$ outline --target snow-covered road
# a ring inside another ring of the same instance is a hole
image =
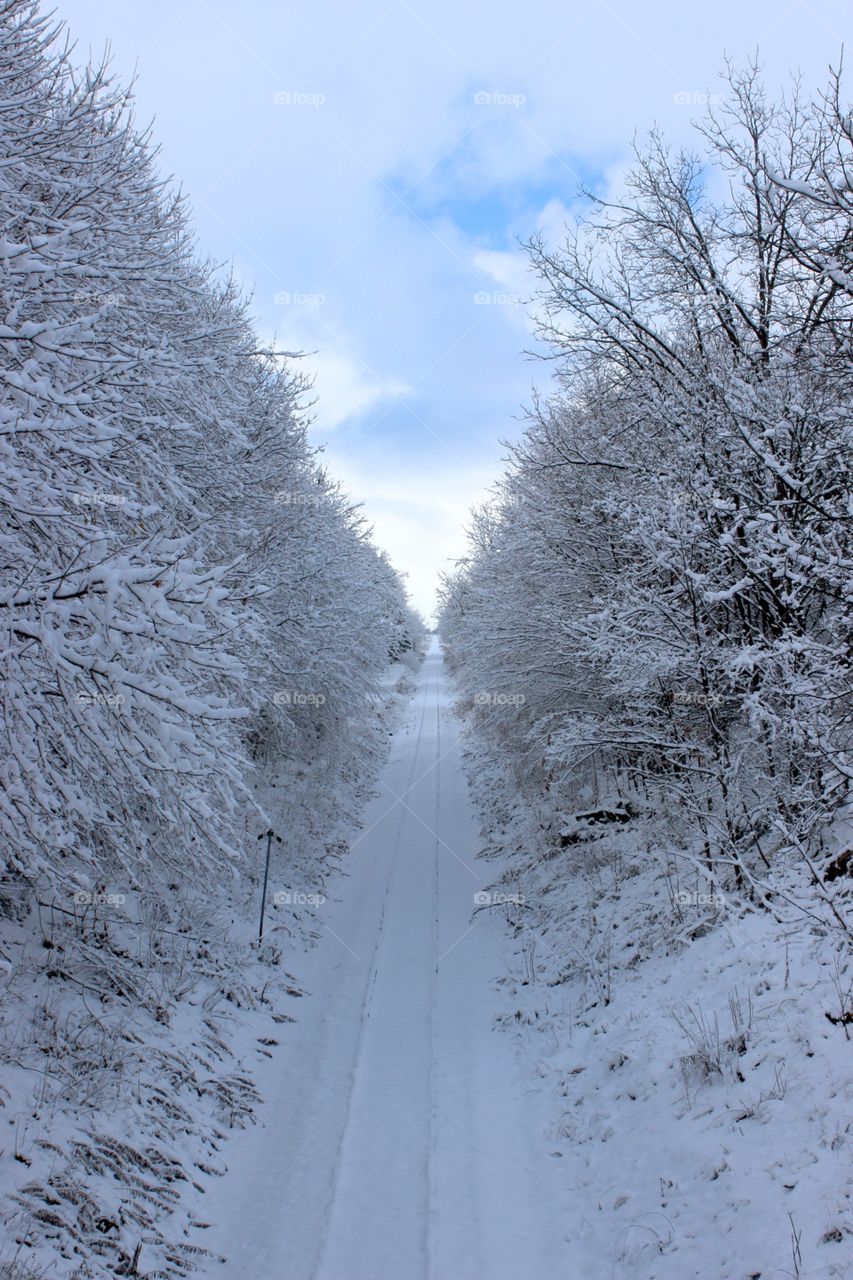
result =
[[[324,937],[300,969],[309,994],[296,1005],[297,1024],[287,1027],[266,1084],[262,1124],[229,1144],[229,1172],[210,1193],[211,1245],[228,1256],[227,1280],[543,1280],[573,1280],[569,1249],[562,1236],[558,1163],[549,1158],[534,1078],[517,1057],[511,1038],[493,1028],[502,1006],[494,982],[502,967],[502,922],[499,911],[474,912],[474,896],[496,872],[474,860],[478,844],[441,655],[435,643],[419,673],[408,724],[395,736],[377,797],[370,803],[334,900],[321,907]]]

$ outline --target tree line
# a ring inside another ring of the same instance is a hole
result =
[[[725,94],[697,125],[695,146],[677,150],[656,130],[639,146],[618,197],[590,196],[587,212],[556,247],[537,236],[526,246],[538,286],[533,312],[557,381],[554,394],[535,400],[492,501],[473,514],[468,555],[443,582],[441,624],[450,659],[480,728],[511,762],[520,784],[540,805],[546,824],[591,803],[655,818],[661,844],[677,845],[713,882],[770,906],[770,867],[792,857],[823,896],[827,855],[837,851],[849,813],[851,770],[851,443],[853,428],[853,121],[838,73],[811,99],[798,88],[773,101],[753,64],[727,70]]]
[[[62,30],[30,0],[0,2],[0,351],[0,501],[2,505],[3,751],[0,826],[3,866],[0,899],[19,903],[21,891],[57,891],[104,881],[156,889],[202,876],[223,879],[239,860],[254,763],[272,750],[305,774],[319,757],[344,762],[360,745],[381,671],[417,639],[418,627],[399,577],[372,543],[363,517],[320,464],[306,433],[307,382],[294,361],[261,346],[239,288],[196,251],[185,201],[158,173],[156,152],[132,116],[130,97],[103,65],[76,68]]]

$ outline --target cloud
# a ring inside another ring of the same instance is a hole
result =
[[[494,475],[493,463],[478,468],[451,470],[441,467],[422,472],[392,468],[380,474],[352,454],[340,455],[332,443],[326,451],[330,469],[350,494],[363,503],[365,516],[374,529],[374,537],[379,545],[394,548],[396,563],[406,570],[408,588],[413,604],[428,618],[434,615],[436,590],[440,573],[450,571],[466,551],[465,530],[472,502],[484,502]]]
[[[529,291],[531,284],[526,255],[522,252],[508,252],[489,250],[476,250],[473,255],[474,266],[502,286],[520,293]]]
[[[316,429],[332,431],[352,418],[357,417],[385,401],[406,396],[413,390],[409,383],[391,376],[378,376],[343,351],[331,349],[307,355],[301,363],[303,368],[315,377],[315,391],[318,396],[316,410]]]
[[[354,339],[332,322],[326,322],[322,315],[326,301],[323,295],[292,291],[280,291],[272,298],[277,308],[288,310],[284,322],[278,325],[273,333],[267,330],[266,342],[277,349],[301,353],[298,360],[299,371],[311,378],[316,402],[312,410],[314,433],[333,432],[344,424],[361,417],[384,402],[401,399],[411,394],[414,388],[406,379],[372,369],[357,352]]]

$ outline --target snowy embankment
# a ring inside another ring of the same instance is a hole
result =
[[[790,908],[784,922],[713,893],[706,883],[684,874],[676,855],[651,865],[639,822],[617,833],[591,823],[578,839],[543,830],[494,756],[473,733],[468,736],[466,763],[488,850],[506,868],[496,887],[519,900],[504,907],[513,942],[504,1018],[551,1100],[550,1149],[572,1194],[565,1226],[583,1280],[782,1280],[853,1275],[853,1041],[853,965],[815,900],[813,918]],[[807,907],[810,887],[793,876],[777,886]]]
[[[823,89],[791,99],[775,97],[754,61],[726,66],[722,107],[710,106],[687,146],[656,131],[637,142],[617,196],[595,198],[563,236],[535,235],[529,243],[537,333],[554,377],[551,391],[536,396],[491,500],[472,514],[467,552],[441,586],[439,623],[466,717],[483,740],[470,761],[490,845],[512,857],[508,885],[525,900],[506,906],[518,948],[507,1019],[521,1028],[555,1097],[553,1145],[575,1201],[566,1226],[585,1254],[583,1276],[741,1280],[844,1276],[853,1268],[851,1205],[851,814],[853,598],[850,481],[853,463],[850,270],[828,275],[825,265],[851,244],[849,87],[832,71]]]
[[[246,843],[255,866],[229,886],[198,886],[194,894],[177,896],[171,914],[142,894],[101,895],[88,902],[44,902],[23,921],[0,920],[0,1065],[0,1122],[7,1137],[0,1144],[0,1275],[5,1280],[85,1280],[122,1274],[177,1277],[220,1268],[209,1240],[208,1192],[227,1169],[229,1138],[255,1123],[262,1098],[257,1087],[258,1068],[276,1055],[304,990],[298,974],[304,951],[318,935],[318,907],[387,752],[387,742],[413,684],[411,667],[398,662],[389,670],[373,717],[360,728],[361,754],[334,780],[319,758],[294,778],[292,766],[279,758],[258,767],[260,802],[277,819],[286,841],[272,863],[263,944],[257,945],[263,854],[254,813],[246,818]]]

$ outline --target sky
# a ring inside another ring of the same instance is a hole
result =
[[[438,575],[464,553],[467,516],[501,473],[506,441],[519,437],[533,386],[547,392],[551,366],[539,359],[527,302],[533,289],[522,245],[536,231],[556,240],[565,221],[584,213],[581,185],[603,195],[618,189],[635,139],[657,124],[677,143],[687,141],[708,97],[722,92],[718,77],[725,55],[741,63],[758,49],[767,84],[775,90],[798,71],[807,86],[820,85],[853,31],[850,0],[718,0],[701,6],[662,0],[539,0],[535,7],[492,0],[325,0],[297,4],[260,0],[55,0],[54,15],[68,23],[79,62],[110,48],[114,70],[123,81],[135,76],[137,120],[152,125],[163,172],[173,175],[190,200],[200,251],[232,269],[250,294],[259,332],[283,349],[302,352],[301,366],[316,379],[311,434],[329,469],[364,508],[377,542],[407,576],[413,603],[431,615]]]

